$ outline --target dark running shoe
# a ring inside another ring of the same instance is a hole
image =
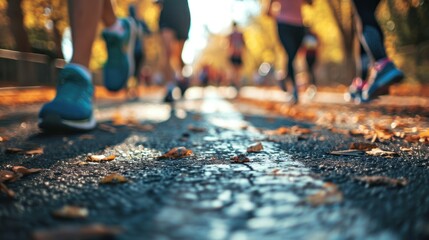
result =
[[[379,97],[380,95],[384,95],[389,94],[389,87],[394,84],[402,81],[404,77],[404,73],[398,69],[396,67],[392,61],[386,59],[376,63],[374,67],[374,73],[373,77],[369,79],[368,84],[365,85],[362,92],[362,102],[368,102]]]

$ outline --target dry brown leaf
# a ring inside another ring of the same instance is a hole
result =
[[[76,206],[68,205],[66,205],[61,208],[56,210],[52,213],[53,216],[59,218],[72,219],[81,218],[85,218],[88,216],[89,212],[87,208],[84,208]]]
[[[310,203],[311,205],[316,206],[331,204],[338,203],[343,201],[343,195],[341,191],[339,190],[338,186],[333,183],[325,183],[322,190],[321,190],[315,194],[311,195],[306,198],[306,202]]]
[[[396,153],[391,151],[386,151],[379,148],[375,148],[368,151],[366,151],[366,154],[373,156],[377,156],[389,158],[395,157],[400,155]]]
[[[0,142],[5,142],[9,140],[9,138],[4,136],[0,136]]]
[[[423,138],[429,138],[429,129],[424,129],[426,130],[421,131],[419,134],[420,137]]]
[[[116,133],[116,128],[113,127],[109,125],[105,124],[100,124],[99,123],[98,128],[103,131],[112,133]]]
[[[115,159],[116,157],[115,155],[111,155],[107,156],[103,155],[89,155],[86,160],[92,162],[96,162],[111,161]]]
[[[4,183],[0,182],[0,192],[4,192],[8,197],[13,198],[15,196],[15,192],[7,188],[7,187]]]
[[[155,130],[155,126],[151,124],[142,124],[144,125],[138,124],[130,124],[129,126],[141,131],[143,131],[150,132]]]
[[[252,145],[247,148],[247,152],[249,153],[260,152],[263,150],[263,146],[262,143],[258,142],[260,143],[258,143],[254,145]]]
[[[198,133],[202,132],[206,132],[207,130],[205,128],[201,127],[197,127],[193,125],[189,125],[188,128],[189,131],[196,132],[200,132]]]
[[[12,154],[16,154],[25,152],[24,151],[24,150],[19,148],[7,148],[5,151],[5,153]]]
[[[56,240],[60,239],[64,240],[89,239],[109,239],[121,233],[122,229],[118,227],[112,227],[99,224],[91,224],[93,225],[81,226],[68,226],[58,227],[54,229],[50,230],[39,230],[33,233],[33,240]]]
[[[290,129],[286,127],[280,127],[274,130],[270,130],[264,132],[267,134],[270,135],[282,135],[286,134],[290,132]]]
[[[365,154],[365,151],[353,149],[346,149],[348,150],[331,151],[330,154],[334,155],[345,156],[361,156]]]
[[[309,134],[313,132],[311,130],[307,128],[303,128],[298,126],[293,126],[290,130],[292,134],[298,135],[305,134]]]
[[[78,165],[88,165],[89,163],[85,161],[78,161],[71,164]]]
[[[375,130],[378,140],[383,141],[392,139],[393,135],[394,136],[393,132],[389,131],[391,130],[385,129],[375,129]]]
[[[364,133],[365,132],[360,129],[353,129],[349,131],[349,134],[353,136],[358,136],[366,134]]]
[[[411,152],[413,149],[412,148],[400,147],[400,150],[403,152]]]
[[[333,128],[329,129],[332,131],[330,132],[337,133],[347,135],[351,134],[350,133],[350,131],[346,129]]]
[[[86,134],[79,136],[79,139],[84,140],[91,140],[95,139],[95,136],[91,134]]]
[[[129,123],[128,119],[124,117],[121,113],[122,112],[117,111],[113,114],[112,119],[112,124],[115,126],[120,126],[125,125]]]
[[[362,150],[367,151],[372,149],[377,148],[377,145],[371,143],[359,142],[355,142],[357,143],[352,143],[349,147],[349,149]]]
[[[36,148],[36,149],[25,151],[25,154],[28,155],[35,155],[42,154],[44,153],[44,149],[42,148]]]
[[[408,183],[407,179],[403,178],[399,178],[397,179],[391,178],[384,176],[364,176],[360,177],[356,177],[355,179],[359,181],[364,182],[368,185],[367,186],[383,186],[399,187],[403,187],[407,185]]]
[[[34,149],[26,150],[19,148],[7,148],[5,151],[5,153],[14,154],[20,154],[33,155],[42,154],[44,153],[44,149],[40,147]]]
[[[0,183],[9,181],[13,181],[16,177],[14,172],[5,170],[0,170]]]
[[[405,141],[412,143],[415,143],[420,141],[421,137],[418,135],[406,135],[405,137]]]
[[[117,173],[113,173],[103,177],[103,179],[99,182],[102,184],[120,183],[124,183],[128,182],[128,179],[121,175]]]
[[[13,166],[12,169],[13,172],[21,174],[25,176],[26,175],[37,173],[42,171],[44,169],[36,168],[31,168],[29,169],[22,166]]]
[[[232,157],[230,158],[232,159],[230,159],[232,163],[243,163],[250,162],[250,161],[249,157],[248,159],[246,155],[242,154],[240,154],[240,155]]]
[[[176,147],[170,150],[157,158],[160,159],[167,159],[165,158],[172,159],[176,159],[190,156],[193,154],[192,150],[186,149],[186,148],[182,146],[180,147]]]

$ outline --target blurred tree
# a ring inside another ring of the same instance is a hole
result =
[[[22,0],[7,0],[7,14],[9,18],[13,20],[9,24],[11,32],[15,41],[17,51],[27,52],[31,52],[31,47],[29,39],[24,24],[24,18],[23,11],[21,6]]]
[[[352,4],[352,1],[334,0],[327,0],[332,12],[336,24],[341,34],[341,42],[343,47],[344,59],[344,63],[347,79],[353,79],[356,75],[356,65],[355,58],[356,48],[358,45],[358,40],[356,36],[356,26]]]

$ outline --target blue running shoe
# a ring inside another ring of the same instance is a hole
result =
[[[103,68],[104,84],[107,89],[111,91],[120,91],[126,84],[128,79],[134,72],[134,62],[133,58],[134,50],[134,45],[136,38],[136,29],[135,22],[131,19],[125,18],[120,20],[125,32],[119,35],[117,32],[105,30],[102,32],[102,36],[105,40],[108,54],[108,59]]]
[[[403,72],[396,68],[393,62],[386,59],[379,62],[374,66],[375,74],[373,78],[369,80],[367,85],[365,85],[362,94],[362,102],[368,102],[375,99],[381,95],[389,94],[389,87],[394,84],[402,81],[404,77]]]
[[[56,94],[56,97],[51,102],[44,104],[39,113],[39,127],[46,131],[85,131],[92,130],[96,125],[96,121],[93,115],[93,106],[92,102],[94,90],[90,77],[87,76],[76,67],[72,67],[66,66],[60,73]]]

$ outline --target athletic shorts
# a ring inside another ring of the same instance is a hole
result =
[[[241,66],[243,64],[242,59],[240,56],[231,56],[230,59],[230,63],[231,61],[232,65],[237,66]]]
[[[159,22],[159,26],[160,30],[165,29],[170,29],[174,31],[178,40],[184,40],[188,39],[189,32],[191,19],[190,16],[190,12],[187,0],[163,0],[163,7],[160,14]]]

